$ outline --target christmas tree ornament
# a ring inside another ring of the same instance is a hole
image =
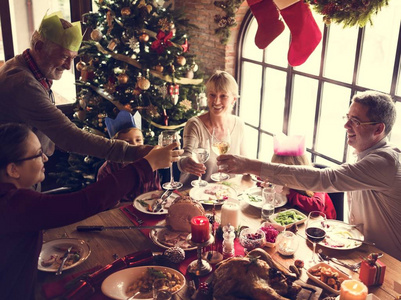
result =
[[[115,39],[114,39],[110,41],[107,47],[110,51],[114,51],[115,47],[116,49],[117,44],[117,40]]]
[[[168,126],[168,122],[169,116],[168,116],[165,108],[163,109],[163,113],[162,117],[163,115],[164,125],[167,126]]]
[[[194,62],[191,66],[191,68],[193,72],[197,72],[199,68],[197,64]]]
[[[83,109],[85,109],[87,106],[87,102],[84,97],[80,97],[79,102],[78,100],[79,106]]]
[[[256,46],[260,49],[264,49],[277,37],[282,33],[285,28],[284,23],[280,19],[280,15],[275,5],[272,0],[247,0],[249,6],[258,23],[258,28],[255,37],[255,42]]]
[[[177,56],[176,59],[177,64],[181,65],[179,66],[184,66],[186,63],[186,59],[185,57],[180,55],[181,56]]]
[[[152,104],[150,104],[147,108],[147,110],[150,116],[154,118],[156,118],[160,116],[158,112],[158,111],[157,107]]]
[[[139,37],[139,41],[143,43],[148,42],[149,40],[149,35],[146,33],[141,33]]]
[[[291,42],[288,54],[288,61],[291,66],[299,66],[305,62],[315,49],[321,40],[322,36],[321,32],[313,17],[313,16],[308,4],[300,0],[274,0],[274,2],[280,10],[280,13],[291,32]]]
[[[118,75],[117,78],[119,84],[126,84],[128,82],[129,78],[127,74],[123,73],[122,73]]]
[[[182,107],[185,112],[186,112],[192,108],[192,102],[187,99],[185,99],[180,102],[180,106]]]
[[[150,14],[153,8],[152,5],[148,4],[147,6],[146,4],[146,8],[149,15]]]
[[[138,49],[139,45],[139,43],[136,37],[134,37],[134,36],[130,38],[128,42],[129,46],[130,49],[134,50]]]
[[[183,53],[187,52],[189,49],[189,44],[187,39],[185,39],[185,43],[181,45],[181,46]]]
[[[164,69],[164,67],[160,64],[157,65],[153,68],[158,72],[162,73]]]
[[[198,109],[199,109],[203,108],[207,106],[207,98],[205,93],[203,92],[201,93],[199,93],[198,97],[196,99],[198,107]]]
[[[170,31],[170,23],[167,18],[163,18],[158,21],[158,26],[160,26],[160,30],[165,31]]]
[[[193,79],[194,78],[194,74],[193,69],[192,71],[191,69],[187,71],[185,75],[185,77],[189,79]]]
[[[132,94],[135,96],[139,96],[142,92],[142,90],[138,87],[137,87],[133,90]]]
[[[91,33],[90,35],[91,39],[97,42],[99,42],[101,40],[103,36],[102,32],[98,29],[94,29]]]
[[[108,26],[107,34],[110,34],[111,30],[113,29],[114,25],[113,26],[114,14],[110,11],[112,10],[108,10],[106,14],[106,18]]]
[[[137,83],[138,87],[142,90],[148,90],[150,87],[150,82],[147,78],[143,77],[138,77],[137,79]]]
[[[174,73],[175,71],[176,70],[174,65],[172,64],[170,65],[169,66],[169,71],[170,73]]]
[[[160,30],[157,35],[155,42],[154,40],[151,46],[151,49],[156,51],[158,54],[162,54],[165,50],[166,48],[171,46],[173,45],[171,41],[170,40],[173,36],[173,34],[170,30],[170,32],[166,34],[166,33]]]
[[[84,121],[86,116],[86,111],[81,109],[76,112],[76,116],[80,121]]]
[[[123,16],[127,16],[131,15],[131,9],[128,7],[123,7],[121,10],[121,15]]]
[[[84,67],[86,66],[85,62],[81,61],[79,61],[76,65],[76,70],[80,72],[81,72]]]
[[[165,250],[164,254],[168,260],[169,258],[169,260],[174,263],[178,263],[182,262],[185,258],[185,253],[183,249],[179,247],[172,247]]]
[[[104,89],[107,93],[112,94],[115,92],[115,88],[116,88],[115,84],[113,82],[109,81],[106,85],[105,83]]]
[[[177,84],[173,84],[169,86],[169,95],[171,96],[171,100],[174,105],[176,105],[178,101],[179,97],[179,85]]]
[[[160,92],[163,98],[164,99],[165,99],[168,93],[168,89],[166,85],[161,85],[163,86],[159,86],[158,89]]]
[[[176,34],[176,27],[174,23],[172,21],[170,24],[170,29],[169,30],[171,31],[173,36],[177,35]]]
[[[84,66],[81,71],[81,81],[86,82],[91,81],[95,76],[94,72],[94,68],[93,67],[89,65],[90,66],[86,65],[88,66]]]

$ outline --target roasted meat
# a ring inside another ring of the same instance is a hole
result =
[[[217,268],[214,273],[214,277],[212,281],[213,297],[220,300],[238,300],[243,299],[266,300],[276,300],[295,299],[301,288],[300,286],[295,283],[296,277],[280,266],[273,261],[269,254],[262,249],[255,249],[248,253],[247,257],[236,257],[223,261]]]

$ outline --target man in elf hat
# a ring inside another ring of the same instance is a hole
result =
[[[129,111],[120,111],[115,119],[107,117],[106,116],[105,121],[110,138],[127,141],[130,145],[144,145],[144,140],[142,132],[140,128],[140,119],[135,122],[134,115],[133,117]],[[150,191],[161,190],[160,179],[156,170],[154,173],[154,179],[142,185],[139,185],[123,198],[120,200],[125,201],[131,201],[139,195]],[[119,163],[110,161],[106,161],[99,169],[97,175],[97,180],[101,180],[109,174],[115,173],[120,169],[124,167],[128,163]]]
[[[248,173],[256,175],[272,183],[281,185],[296,189],[330,192],[347,192],[349,208],[349,222],[358,226],[367,241],[375,242],[379,248],[398,259],[401,259],[401,163],[400,158],[401,150],[389,143],[387,137],[395,123],[396,117],[396,107],[390,96],[379,92],[371,91],[355,94],[348,112],[344,118],[348,144],[355,149],[356,161],[352,163],[345,163],[335,168],[316,169],[303,166],[292,166],[281,164],[267,163],[234,155],[222,155],[218,157],[218,165],[227,166],[222,171],[230,173]]]
[[[59,80],[65,70],[69,70],[74,59],[77,55],[82,41],[81,27],[79,22],[70,23],[62,18],[60,13],[53,13],[44,17],[40,25],[39,30],[34,32],[29,49],[9,60],[0,70],[0,123],[6,123],[13,122],[24,123],[32,127],[41,142],[44,153],[49,156],[53,154],[56,145],[64,151],[93,156],[119,162],[125,161],[129,162],[141,158],[151,150],[152,146],[133,146],[124,141],[104,138],[80,129],[65,116],[54,104],[53,94],[51,90],[52,80]]]

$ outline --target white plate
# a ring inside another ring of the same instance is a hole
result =
[[[330,269],[332,273],[337,273],[339,278],[346,280],[350,279],[349,277],[342,273],[337,270],[326,263],[322,262],[321,262],[310,268],[307,270],[307,274],[310,279],[325,289],[329,291],[334,294],[339,295],[341,290],[337,289],[339,290],[334,289],[322,281],[320,280],[320,276],[316,276],[312,274],[311,273],[311,269],[317,268],[320,267],[325,267],[326,269]]]
[[[305,222],[307,218],[307,216],[301,212],[295,209],[291,208],[291,209],[284,210],[274,214],[269,217],[270,221],[273,223],[275,223],[285,227],[285,228],[289,228],[295,224],[299,225]],[[287,211],[293,211],[298,215],[302,216],[302,219],[286,225],[282,225],[276,221],[275,222],[275,218],[279,215],[278,214],[285,212],[289,212]]]
[[[156,212],[152,212],[147,210],[147,207],[144,206],[140,203],[143,201],[151,206],[157,198],[158,200],[160,197],[165,191],[162,191],[156,190],[154,191],[148,192],[140,195],[135,198],[133,202],[133,206],[141,212],[146,213],[144,214],[159,215],[163,215],[168,213],[168,208],[171,204],[179,195],[172,193],[169,197],[166,203],[160,211]]]
[[[167,267],[157,266],[142,266],[140,267],[136,267],[124,269],[120,271],[114,273],[108,276],[103,282],[101,286],[101,290],[103,294],[113,299],[118,299],[124,300],[132,296],[132,293],[127,292],[128,288],[137,280],[139,280],[147,274],[148,268],[152,268],[158,271],[164,271],[178,276],[183,284],[182,284],[181,288],[174,292],[173,295],[184,287],[186,282],[183,274],[176,270]],[[142,294],[143,298],[138,298],[136,297],[132,299],[143,299],[152,300],[151,291],[150,293],[150,297]]]
[[[57,272],[59,266],[58,264],[54,264],[50,266],[46,267],[41,264],[43,260],[47,260],[53,255],[57,255],[60,257],[62,257],[67,249],[72,246],[71,257],[74,253],[78,253],[80,257],[79,260],[72,264],[73,265],[63,267],[63,271],[73,268],[80,264],[88,258],[91,252],[89,245],[83,240],[71,238],[64,238],[62,239],[58,239],[47,242],[42,245],[42,249],[38,261],[38,270],[49,272]]]
[[[361,242],[347,239],[349,237],[355,238],[357,239],[364,240],[364,236],[357,228],[353,227],[346,223],[338,220],[327,220],[326,224],[330,225],[326,231],[326,238],[322,241],[318,243],[320,245],[324,247],[339,250],[345,250],[354,249],[359,247],[363,244]]]
[[[247,190],[243,193],[242,198],[248,204],[257,208],[261,208],[262,202],[262,188],[258,187],[254,187]],[[283,206],[287,203],[287,197],[284,195],[276,192],[275,197],[275,208],[279,208]]]
[[[237,193],[235,189],[227,185],[219,183],[210,183],[204,187],[195,187],[190,190],[189,195],[193,199],[198,201],[203,204],[208,205],[222,205],[226,199],[231,198],[237,199]]]
[[[183,232],[173,231],[167,228],[156,228],[149,231],[149,235],[152,241],[157,245],[163,248],[167,249],[171,247],[177,246],[182,248],[183,250],[187,251],[196,249],[198,247],[190,245],[186,240],[187,235],[188,237],[189,232]],[[165,220],[163,220],[159,222],[158,221],[157,225],[165,226]]]

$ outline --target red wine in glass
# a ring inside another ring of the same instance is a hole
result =
[[[326,235],[326,231],[324,229],[315,227],[310,227],[306,229],[306,234],[309,240],[314,243],[318,243],[324,239]]]

